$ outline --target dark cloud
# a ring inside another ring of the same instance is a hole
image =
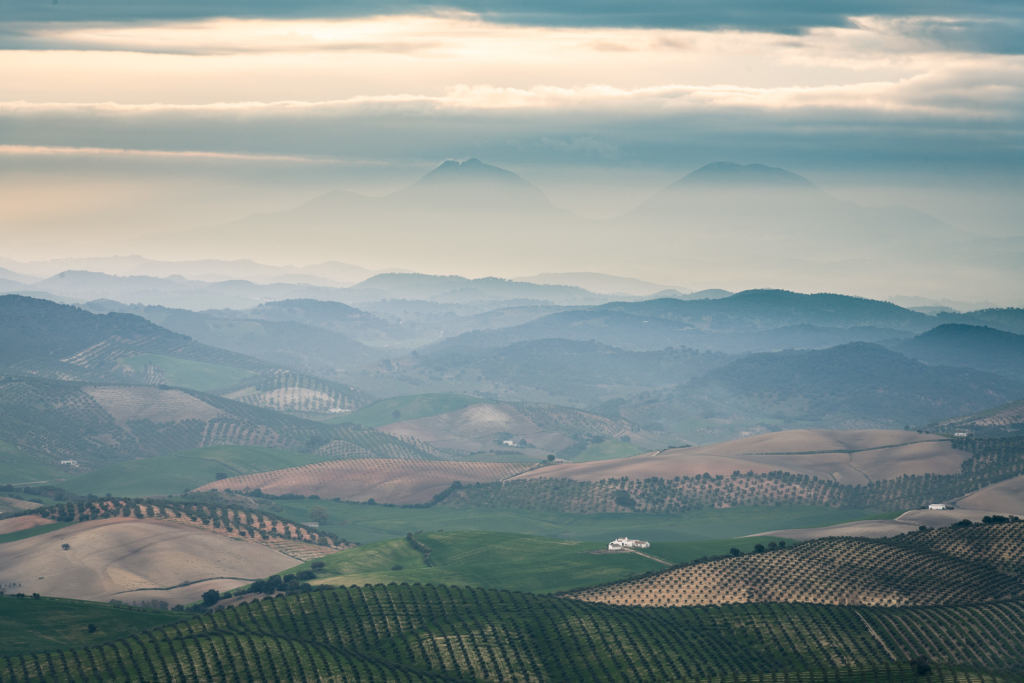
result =
[[[870,15],[919,17],[938,16],[980,20],[1021,20],[1024,16],[1024,4],[1017,0],[842,0],[831,2],[816,0],[650,0],[635,3],[616,0],[458,0],[441,4],[422,3],[405,0],[385,0],[371,3],[352,0],[173,0],[4,0],[5,21],[132,21],[177,20],[215,17],[336,18],[408,13],[426,13],[450,10],[472,12],[495,22],[545,26],[624,27],[706,29],[732,28],[794,34],[813,27],[850,25],[849,17]],[[1002,49],[1021,43],[1008,31],[993,28]]]

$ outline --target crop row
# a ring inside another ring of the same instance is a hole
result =
[[[1004,646],[995,648],[983,662],[988,669],[1019,672],[1024,660],[1020,639],[1024,616],[1016,601],[976,608],[966,623],[962,609],[923,610],[831,607],[819,605],[752,605],[705,608],[646,609],[598,605],[534,594],[443,586],[393,585],[331,588],[249,602],[96,647],[0,658],[0,680],[9,681],[291,681],[480,680],[519,683],[550,681],[637,682],[688,681],[797,683],[911,681],[916,677],[905,662],[925,655],[934,669],[930,681],[995,681],[1001,678],[948,669],[965,658],[964,635],[952,627],[958,623],[970,638],[994,638],[993,628],[976,624],[1004,624]],[[927,642],[915,633],[928,623]]]
[[[894,606],[960,604],[1002,599],[1023,594],[1024,585],[1018,577],[992,570],[990,566],[935,552],[895,546],[866,539],[827,538],[772,552],[744,555],[672,569],[648,577],[582,590],[572,596],[578,599],[609,604],[668,606],[720,604],[759,602]]]
[[[783,505],[817,505],[867,507],[897,510],[919,507],[930,502],[953,499],[992,484],[1024,473],[1024,438],[1004,439],[958,439],[953,446],[972,453],[956,475],[905,475],[895,479],[875,481],[865,485],[844,485],[831,480],[781,471],[764,474],[734,472],[732,476],[713,475],[681,476],[671,479],[653,477],[641,480],[624,478],[592,482],[542,478],[508,482],[501,486],[486,486],[466,488],[446,501],[446,505],[530,509],[563,512],[635,512],[669,513],[709,507]]]

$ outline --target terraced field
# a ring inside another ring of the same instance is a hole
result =
[[[0,680],[22,683],[30,681],[85,682],[114,680],[131,682],[242,681],[504,681],[515,683],[550,681],[636,682],[683,681],[802,683],[909,682],[917,678],[907,659],[925,655],[933,668],[928,679],[937,683],[992,683],[1015,680],[1024,662],[1024,610],[1017,600],[980,606],[918,609],[849,608],[818,605],[741,605],[716,608],[648,609],[610,606],[522,593],[445,586],[393,585],[336,588],[254,601],[193,619],[160,626],[97,646],[3,657],[0,661]]]
[[[197,491],[226,490],[248,492],[258,489],[265,494],[280,495],[290,493],[305,495],[316,495],[320,498],[363,501],[373,499],[379,503],[415,504],[428,502],[457,481],[464,484],[498,481],[529,469],[529,465],[509,463],[489,463],[387,459],[374,458],[331,461],[262,473],[227,478],[198,488]]]
[[[571,596],[577,599],[610,604],[652,606],[715,605],[742,603],[804,603],[887,606],[968,604],[1005,599],[1024,594],[1024,545],[1024,522],[970,527],[952,527],[887,539],[826,538],[792,547],[676,568],[648,577],[580,591]]]

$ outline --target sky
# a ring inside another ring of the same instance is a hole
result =
[[[763,163],[799,172],[836,197],[871,206],[909,205],[982,239],[1022,236],[1024,162],[1024,4],[1019,2],[817,1],[457,2],[440,5],[413,3],[298,2],[5,0],[0,39],[0,258],[31,259],[122,253],[133,237],[217,225],[254,213],[285,209],[337,188],[378,196],[405,187],[444,160],[474,158],[514,171],[542,189],[556,206],[600,220],[625,213],[661,188],[709,162]]]

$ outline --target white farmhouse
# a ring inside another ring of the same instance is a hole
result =
[[[628,537],[621,537],[623,538],[618,538],[608,544],[608,550],[617,550],[641,548],[650,548],[650,543],[648,542],[634,539],[628,539]]]
[[[78,465],[77,460],[61,460],[60,463],[62,465],[68,465],[74,467],[78,467]]]
[[[929,510],[946,510],[951,508],[945,504],[939,503],[935,503],[933,504],[929,504],[928,507]]]

